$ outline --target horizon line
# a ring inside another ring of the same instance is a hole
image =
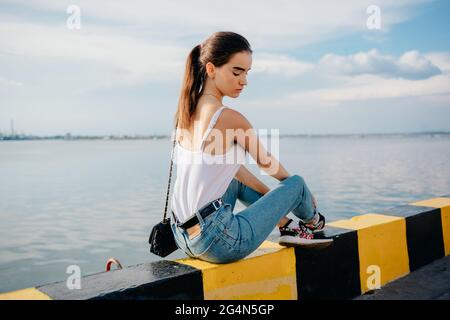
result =
[[[171,134],[124,134],[74,134],[70,133],[62,134],[38,135],[31,134],[17,133],[13,135],[9,134],[2,134],[0,131],[0,138],[47,138],[62,138],[64,137],[70,139],[80,138],[84,137],[89,138],[94,138],[98,137],[107,138],[109,137],[114,138],[127,138],[125,137],[134,138],[150,138],[159,137],[157,138],[171,137]],[[279,134],[280,137],[297,136],[340,136],[363,135],[415,135],[438,134],[443,134],[445,135],[450,134],[450,130],[448,131],[421,131],[399,132],[373,132],[335,133],[289,133]]]

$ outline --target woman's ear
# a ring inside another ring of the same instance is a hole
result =
[[[214,65],[210,62],[209,61],[206,65],[206,72],[209,77],[213,79],[215,78],[216,69]]]

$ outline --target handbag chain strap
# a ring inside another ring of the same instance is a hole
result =
[[[167,212],[169,195],[170,191],[171,179],[172,173],[173,161],[174,149],[176,141],[176,134],[177,132],[178,120],[177,123],[175,127],[175,131],[174,133],[172,149],[171,154],[170,165],[168,182],[166,198],[164,213],[163,217],[163,221],[166,221]]]

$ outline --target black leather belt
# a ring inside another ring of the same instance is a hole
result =
[[[219,198],[215,200],[206,205],[201,209],[198,211],[203,219],[220,208],[223,204],[223,202],[222,198]],[[199,221],[197,215],[195,215],[183,223],[182,224],[178,224],[179,227],[185,229],[185,230],[199,223]]]

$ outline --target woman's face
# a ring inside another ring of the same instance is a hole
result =
[[[224,96],[228,96],[233,98],[237,98],[247,84],[247,76],[248,72],[251,68],[252,60],[252,54],[248,52],[244,51],[233,54],[230,59],[226,64],[219,67],[213,68],[213,81],[216,87]]]

